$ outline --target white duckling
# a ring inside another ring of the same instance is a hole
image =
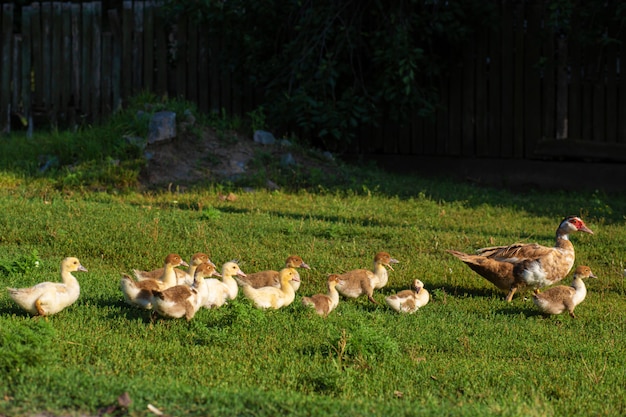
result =
[[[430,294],[424,287],[422,281],[415,279],[413,283],[413,290],[404,290],[385,298],[387,304],[396,311],[402,313],[413,313],[428,303],[430,299]]]
[[[157,279],[145,279],[141,281],[135,281],[128,274],[123,274],[120,283],[120,287],[128,304],[145,309],[152,309],[152,294],[155,290],[162,291],[173,286],[177,285],[176,267],[182,265],[189,266],[178,254],[171,253],[165,259],[162,276]]]
[[[295,292],[293,288],[290,284],[290,281],[294,279],[299,279],[295,275],[293,268],[284,268],[279,273],[280,280],[281,284],[281,288],[269,287],[255,288],[246,284],[243,285],[243,293],[253,304],[256,308],[263,309],[278,309],[289,305],[295,300]]]
[[[339,300],[339,294],[336,289],[336,286],[339,282],[339,275],[335,274],[330,274],[327,282],[328,294],[316,294],[310,297],[303,297],[302,300],[303,305],[312,307],[318,315],[325,317],[337,307]]]
[[[237,280],[242,283],[244,282],[255,288],[260,288],[268,286],[272,286],[278,288],[280,288],[279,272],[274,270],[267,270],[249,274],[247,274],[246,278],[241,278]],[[298,291],[301,283],[299,273],[295,268],[311,269],[309,265],[305,263],[301,257],[296,255],[290,255],[285,262],[285,268],[294,268],[294,272],[298,280],[293,280],[289,283],[294,287],[294,291]]]
[[[185,317],[188,321],[192,319],[202,304],[201,294],[206,292],[205,277],[209,277],[215,273],[215,267],[207,262],[197,266],[194,275],[194,281],[191,287],[184,284],[177,285],[166,289],[162,291],[156,290],[152,291],[152,304],[153,308],[159,315],[169,318],[178,318]]]
[[[177,285],[185,284],[188,285],[192,285],[196,268],[201,264],[206,262],[212,264],[215,268],[215,266],[210,260],[207,254],[200,252],[193,254],[190,260],[188,269],[185,271],[178,269],[175,270],[177,281]],[[138,282],[148,279],[162,279],[164,272],[164,267],[150,271],[132,270]]]
[[[533,296],[533,303],[545,314],[555,315],[560,314],[567,310],[569,314],[572,318],[576,318],[573,309],[585,299],[587,292],[583,279],[590,278],[597,278],[588,266],[580,266],[576,268],[571,286],[559,285],[548,289],[541,293],[537,290]]]
[[[238,293],[238,284],[234,277],[246,277],[246,274],[242,271],[237,263],[233,261],[225,263],[222,267],[222,279],[220,280],[213,278],[205,279],[206,286],[206,293],[202,293],[203,306],[207,308],[218,308],[224,305],[227,301],[235,299]]]
[[[80,287],[77,280],[71,273],[78,271],[87,272],[87,268],[83,267],[78,259],[74,257],[67,257],[61,261],[61,273],[62,283],[54,282],[43,282],[28,288],[7,288],[10,296],[20,307],[32,315],[47,316],[57,313],[74,303],[78,298],[80,294]]]
[[[339,283],[336,287],[339,293],[348,298],[356,298],[362,295],[366,295],[371,302],[378,304],[373,297],[373,290],[385,286],[388,281],[388,273],[385,267],[386,266],[393,270],[390,263],[398,263],[398,261],[390,256],[387,252],[379,252],[375,255],[372,270],[360,269],[349,271],[339,276]]]

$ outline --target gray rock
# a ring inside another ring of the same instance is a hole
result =
[[[284,154],[281,158],[281,164],[284,166],[291,166],[296,165],[296,162],[292,154],[290,153],[286,153],[288,154]]]
[[[273,145],[276,141],[274,135],[270,132],[265,131],[261,130],[256,130],[253,137],[254,142],[266,145]]]
[[[147,142],[150,144],[167,140],[170,140],[176,137],[176,113],[169,111],[161,111],[154,114],[150,120],[149,125],[149,129]]]

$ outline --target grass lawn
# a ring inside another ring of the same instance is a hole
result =
[[[236,201],[222,200],[218,189],[196,189],[181,193],[107,193],[55,188],[3,174],[0,195],[0,269],[4,286],[29,286],[45,280],[57,280],[61,258],[76,255],[90,272],[77,272],[82,294],[75,304],[47,320],[30,318],[13,304],[5,291],[0,302],[0,415],[22,416],[45,412],[54,415],[80,414],[151,415],[148,404],[170,415],[322,416],[327,415],[488,415],[511,416],[615,415],[626,414],[626,288],[624,283],[626,195],[533,193],[523,195],[447,182],[381,174],[379,187],[364,187],[358,191],[282,192],[235,190]],[[177,252],[187,259],[197,251],[206,252],[217,265],[236,258],[244,272],[280,268],[288,254],[299,254],[313,269],[300,272],[303,282],[293,305],[277,311],[258,311],[242,296],[218,310],[201,310],[193,320],[149,320],[149,314],[126,305],[119,289],[120,274],[159,267],[168,253]],[[569,214],[579,214],[596,234],[573,234],[578,264],[588,264],[600,279],[587,281],[588,297],[576,310],[577,320],[565,315],[545,317],[538,313],[527,293],[517,294],[509,305],[503,294],[444,251],[452,248],[468,252],[480,247],[524,241],[552,245],[557,224]],[[371,266],[373,255],[383,249],[400,261],[390,273],[389,285],[375,293],[379,306],[362,299],[343,299],[326,320],[300,305],[300,297],[325,291],[326,274]],[[386,295],[408,288],[415,277],[421,279],[432,296],[431,302],[414,315],[399,315],[383,304]],[[117,398],[127,391],[133,403],[120,408]]]

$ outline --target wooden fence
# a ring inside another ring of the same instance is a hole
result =
[[[461,51],[462,61],[440,80],[441,108],[432,120],[416,116],[406,125],[383,123],[380,127],[363,129],[354,148],[360,153],[515,158],[591,158],[626,161],[626,78],[621,73],[621,58],[626,56],[626,33],[620,41],[601,48],[583,47],[556,35],[548,29],[545,5],[541,2],[499,0],[501,28],[495,31],[475,33],[471,42]],[[205,112],[223,110],[241,116],[260,104],[241,76],[221,71],[214,59],[220,41],[211,40],[190,20],[180,20],[173,24],[166,22],[153,1],[127,0],[115,8],[103,7],[103,2],[36,2],[22,8],[6,2],[0,9],[0,130],[8,131],[22,124],[32,127],[44,123],[68,125],[97,122],[117,109],[132,95],[145,91],[189,99]]]

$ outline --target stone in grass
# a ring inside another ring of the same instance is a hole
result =
[[[172,139],[176,137],[176,113],[169,111],[161,111],[154,114],[151,118],[149,124],[149,129],[147,142],[150,144]]]
[[[254,142],[259,143],[265,145],[273,145],[276,141],[274,135],[270,132],[265,131],[261,130],[256,130],[253,137]]]

